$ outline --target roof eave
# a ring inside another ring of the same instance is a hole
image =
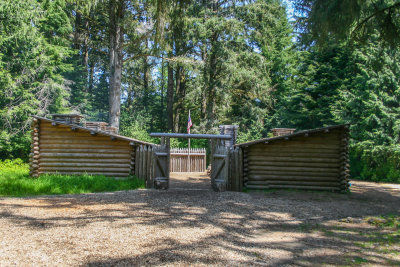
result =
[[[117,139],[145,145],[154,145],[156,144],[146,142],[139,140],[123,136],[106,132],[92,129],[87,128],[79,125],[66,123],[64,122],[57,121],[43,117],[38,116],[36,115],[31,116],[33,117],[40,120],[44,120],[49,122],[53,122],[60,125],[64,125],[70,127],[72,127],[90,132],[94,132],[95,133],[104,135],[112,137],[114,137]]]
[[[349,127],[350,124],[346,124],[336,125],[313,129],[300,131],[298,132],[286,135],[276,136],[278,137],[266,138],[252,141],[234,145],[236,147],[245,147],[251,145],[279,140],[287,138],[290,138],[303,135],[307,133],[310,134],[322,132],[326,130],[328,130],[340,128],[345,127]]]

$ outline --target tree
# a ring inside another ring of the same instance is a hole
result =
[[[28,148],[30,118],[32,114],[43,115],[49,112],[58,112],[67,108],[69,95],[67,83],[62,74],[72,68],[66,63],[66,59],[72,54],[66,36],[70,33],[71,29],[68,17],[65,12],[65,2],[61,0],[53,1],[15,0],[17,1],[0,1],[0,111],[0,144],[1,158],[16,157],[26,157]]]
[[[320,44],[325,44],[332,36],[342,40],[347,39],[359,41],[366,41],[371,34],[377,31],[382,39],[392,45],[398,45],[400,41],[400,20],[399,16],[400,8],[400,2],[392,0],[367,1],[361,0],[332,0],[328,1],[324,0],[293,0],[297,16],[297,25],[305,43],[311,43],[315,41]]]
[[[353,43],[351,47],[345,42],[339,42],[331,41],[329,46],[320,47],[314,46],[307,50],[301,52],[301,59],[293,81],[294,89],[284,97],[279,99],[277,112],[274,117],[278,127],[289,125],[298,129],[307,129],[342,123],[350,123],[351,137],[350,152],[352,176],[367,179],[397,181],[399,173],[398,171],[400,134],[400,82],[398,78],[400,73],[399,51],[388,48],[380,39],[378,33],[370,36],[368,46],[361,44]]]

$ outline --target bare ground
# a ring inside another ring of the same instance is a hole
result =
[[[383,230],[369,224],[363,217],[387,214],[400,214],[400,186],[353,181],[351,194],[341,194],[326,192],[278,191],[254,193],[240,193],[232,192],[216,193],[210,190],[209,179],[205,174],[173,174],[169,191],[142,190],[108,193],[35,197],[29,198],[0,198],[0,266],[34,266],[43,265],[94,266],[157,265],[204,266],[208,265],[303,266],[366,264],[371,265],[400,265],[399,248],[395,245],[386,246],[387,250],[382,250],[386,244],[375,244],[373,238],[381,235]],[[365,241],[372,246],[364,246]]]

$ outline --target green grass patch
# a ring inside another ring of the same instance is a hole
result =
[[[367,263],[368,261],[367,259],[360,257],[356,257],[353,259],[355,264],[360,264]]]
[[[388,215],[374,217],[370,217],[366,218],[367,222],[370,224],[374,225],[381,228],[388,227],[389,227],[400,230],[400,216],[392,214],[388,214]]]
[[[330,240],[327,244],[332,243],[337,247],[345,248],[348,251],[333,265],[354,266],[358,266],[371,265],[376,266],[380,265],[391,266],[400,266],[400,215],[394,214],[389,214],[378,216],[372,216],[361,218],[345,218],[337,221],[337,224],[331,222],[326,224],[310,223],[305,222],[298,225],[298,231],[302,233],[315,233],[319,235],[318,240]]]
[[[11,161],[10,160],[0,161],[0,196],[15,196],[19,197],[24,196],[45,195],[64,194],[74,194],[100,192],[107,192],[145,188],[144,181],[131,176],[127,179],[114,179],[109,177],[96,175],[97,176],[85,175],[42,175],[38,178],[33,178],[29,176],[29,169],[28,165],[19,159]]]

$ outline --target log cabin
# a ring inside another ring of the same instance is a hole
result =
[[[348,155],[349,135],[349,124],[339,125],[310,130],[295,132],[293,134],[294,129],[289,129],[290,134],[285,134],[235,145],[243,150],[243,178],[244,186],[250,189],[269,189],[278,188],[301,189],[309,189],[339,191],[346,191],[349,187],[349,159]]]
[[[136,148],[141,145],[145,145],[152,146],[153,144],[130,138],[116,134],[116,130],[103,122],[93,123],[80,123],[80,117],[76,115],[66,115],[54,114],[52,119],[37,116],[33,116],[32,129],[32,138],[30,158],[30,176],[37,177],[42,174],[55,174],[53,173],[76,175],[84,174],[97,175],[102,175],[116,177],[125,177],[135,173],[135,158]]]

